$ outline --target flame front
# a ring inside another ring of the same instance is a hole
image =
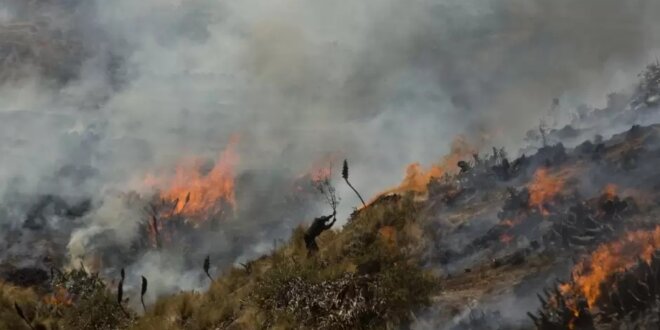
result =
[[[546,216],[548,213],[544,205],[553,200],[558,193],[562,190],[565,182],[561,177],[548,174],[548,170],[545,168],[538,168],[534,175],[533,180],[528,187],[530,195],[529,202],[529,206],[538,208]]]
[[[310,174],[311,180],[314,182],[321,182],[326,180],[330,178],[331,176],[331,168],[329,167],[325,167],[321,168],[318,168],[313,170]]]
[[[647,262],[649,262],[654,251],[660,247],[660,226],[652,230],[640,230],[627,233],[622,239],[616,242],[601,245],[592,253],[590,257],[576,265],[572,272],[574,286],[565,285],[559,288],[563,294],[577,291],[586,297],[589,306],[593,307],[595,303],[601,294],[600,286],[611,275],[618,272],[621,272],[635,264],[639,258]]]
[[[606,198],[610,200],[614,198],[617,194],[617,186],[613,184],[607,184],[604,188],[604,190],[603,194],[605,197]]]
[[[499,239],[501,243],[508,244],[512,242],[514,238],[515,237],[510,234],[506,233],[504,233],[500,235]]]
[[[333,165],[339,162],[340,157],[338,153],[329,153],[314,162],[308,171],[299,176],[299,178],[309,178],[313,182],[322,182],[331,178],[332,175]]]
[[[52,306],[71,306],[73,303],[73,296],[63,287],[57,287],[52,294],[45,298],[45,303]]]
[[[228,205],[235,209],[236,205],[235,188],[235,168],[239,159],[236,149],[238,138],[233,136],[224,151],[220,154],[213,167],[207,174],[201,174],[201,161],[194,159],[183,162],[176,167],[174,177],[165,184],[155,176],[148,175],[144,183],[160,188],[160,197],[175,206],[171,214],[181,215],[193,221],[200,221],[218,213],[222,211],[223,206]]]
[[[425,169],[418,163],[409,164],[406,169],[406,174],[402,182],[396,187],[387,190],[378,194],[371,202],[381,196],[386,194],[407,192],[411,191],[422,195],[427,193],[429,184],[433,178],[440,178],[446,174],[453,174],[458,171],[457,164],[460,160],[472,157],[478,150],[468,143],[464,136],[459,135],[452,141],[450,153],[444,156],[439,163],[432,165],[429,169]]]

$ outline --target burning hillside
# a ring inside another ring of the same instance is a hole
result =
[[[0,329],[34,330],[81,329],[123,330],[290,329],[656,329],[660,323],[660,68],[657,58],[660,2],[600,0],[566,1],[529,0],[522,6],[516,0],[478,1],[427,0],[413,3],[390,0],[367,0],[363,2],[154,0],[5,0],[0,8],[0,284]],[[634,85],[635,71],[651,61]]]
[[[530,196],[529,197],[529,202],[531,207],[536,207],[544,214],[548,214],[545,205],[553,200],[558,193],[562,191],[564,183],[563,179],[549,175],[546,168],[540,168],[534,174],[533,181],[528,188]]]
[[[239,157],[235,149],[238,137],[234,137],[217,159],[210,170],[203,174],[202,161],[198,159],[188,160],[177,166],[173,177],[167,180],[161,179],[150,173],[145,180],[145,184],[156,190],[156,200],[161,199],[161,204],[169,206],[169,210],[163,206],[156,216],[165,217],[179,216],[190,222],[197,224],[207,221],[209,217],[219,216],[224,212],[230,212],[236,208],[235,185],[235,167]]]
[[[394,193],[399,193],[414,192],[421,195],[426,195],[429,184],[435,179],[439,179],[445,176],[449,176],[459,172],[461,168],[455,165],[460,161],[470,158],[477,153],[477,148],[469,144],[465,137],[459,136],[452,141],[449,154],[444,156],[439,163],[431,165],[427,170],[420,163],[413,163],[408,165],[405,172],[405,176],[401,183],[396,187],[387,190],[379,194],[379,196]]]
[[[660,153],[660,125],[634,126],[608,139],[588,140],[571,148],[560,144],[540,146],[536,152],[511,158],[504,148],[492,148],[492,152],[480,152],[461,136],[452,141],[448,155],[425,171],[418,163],[408,167],[402,183],[356,209],[341,230],[331,230],[340,200],[335,186],[345,183],[361,198],[349,179],[358,175],[345,160],[340,172],[338,155],[332,154],[319,158],[287,179],[277,203],[269,204],[266,216],[247,206],[274,199],[268,194],[262,197],[253,190],[242,193],[259,174],[239,171],[238,137],[231,137],[215,159],[187,158],[170,167],[152,171],[137,184],[141,192],[127,191],[101,202],[83,201],[75,202],[49,195],[32,207],[25,225],[32,233],[49,233],[53,236],[43,262],[23,263],[10,249],[0,270],[6,287],[0,302],[9,302],[11,325],[21,327],[54,324],[76,328],[97,324],[136,329],[144,327],[193,329],[274,327],[295,324],[307,328],[378,328],[394,325],[439,328],[518,328],[563,329],[596,328],[630,322],[646,325],[655,321],[660,243],[660,227],[657,219]],[[243,259],[235,266],[227,266],[228,252],[215,250],[204,242],[217,241],[233,249],[269,233],[267,228],[283,228],[277,216],[300,216],[309,210],[306,206],[323,204],[333,215],[316,218],[310,227],[294,226],[290,241],[275,241],[260,257]],[[179,255],[186,254],[177,264],[196,282],[208,287],[207,294],[181,293],[156,299],[148,289],[165,285],[158,276],[142,275],[141,263],[168,255]],[[53,217],[72,222],[92,216],[99,220],[96,227],[72,232],[73,237],[66,247],[75,259],[58,258],[68,226],[49,231]],[[126,245],[119,245],[112,212],[119,205],[127,212],[120,217],[135,218],[126,229]],[[38,299],[13,296],[22,290],[33,290]],[[251,216],[264,217],[258,226],[241,220]],[[516,310],[502,310],[495,301],[504,299]],[[103,315],[88,310],[99,307]]]
[[[511,160],[497,148],[492,154],[470,154],[455,173],[430,180],[427,199],[418,199],[416,189],[382,196],[355,213],[343,229],[318,236],[319,253],[309,255],[303,242],[304,228],[294,230],[292,239],[263,256],[215,278],[210,272],[211,258],[197,264],[199,273],[212,278],[209,293],[201,296],[185,293],[162,299],[141,318],[125,310],[123,297],[118,304],[107,298],[107,307],[114,319],[127,321],[135,327],[184,328],[184,322],[193,328],[226,327],[251,327],[256,324],[278,325],[288,322],[316,328],[352,327],[364,323],[378,328],[386,322],[412,323],[410,310],[435,316],[416,322],[452,324],[451,328],[479,328],[494,321],[503,328],[536,326],[541,329],[580,328],[625,322],[654,322],[657,258],[660,236],[655,215],[658,181],[648,179],[656,174],[645,162],[628,168],[619,166],[633,149],[637,158],[655,162],[660,145],[660,126],[635,127],[601,143],[600,147],[567,149],[555,147],[542,149],[537,153]],[[157,190],[156,199],[168,205],[166,216],[163,210],[154,213],[162,248],[194,247],[192,240],[183,245],[172,240],[172,233],[185,237],[199,237],[195,232],[205,223],[185,221],[201,214],[218,216],[218,207],[185,209],[194,195],[211,186],[217,191],[211,195],[197,195],[197,201],[205,201],[205,196],[214,196],[216,202],[231,209],[233,194],[225,194],[225,178],[236,185],[232,170],[237,158],[231,142],[212,167],[181,181],[181,167],[177,167],[169,190]],[[115,274],[116,283],[107,287],[94,275],[80,268],[71,272],[54,271],[52,280],[46,280],[43,303],[22,301],[21,309],[28,323],[41,324],[35,310],[49,310],[75,314],[93,296],[120,292],[131,279]],[[521,307],[518,313],[504,315],[488,302],[502,299],[537,300],[531,290],[541,293],[539,311]],[[313,165],[307,176],[312,185],[328,179],[326,166]],[[425,265],[434,265],[441,264],[440,273],[423,269]],[[167,227],[169,223],[190,224],[189,228]],[[218,308],[224,312],[211,316],[210,311]],[[187,315],[181,304],[191,305]],[[637,200],[643,191],[649,198]],[[388,292],[400,292],[395,300]],[[634,179],[643,172],[645,180]],[[605,182],[595,188],[592,182]]]

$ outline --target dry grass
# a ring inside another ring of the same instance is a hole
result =
[[[117,305],[115,295],[92,276],[78,270],[66,274],[78,284],[69,289],[81,293],[72,305],[54,307],[45,303],[44,298],[30,290],[0,284],[0,329],[30,329],[14,310],[14,301],[21,306],[32,325],[40,329],[150,329],[154,330],[197,329],[280,329],[303,328],[326,329],[364,329],[389,327],[409,323],[412,310],[428,305],[437,285],[435,277],[419,266],[419,255],[424,247],[424,234],[416,222],[417,206],[411,197],[395,197],[381,200],[355,214],[342,230],[324,232],[318,239],[320,250],[313,256],[308,255],[303,239],[305,227],[295,228],[290,240],[269,254],[250,262],[243,267],[229,269],[214,281],[206,293],[184,292],[159,299],[143,316],[125,315]]]
[[[278,329],[303,328],[376,328],[408,322],[411,310],[428,304],[435,285],[435,278],[417,265],[422,232],[415,222],[417,210],[411,197],[389,199],[358,212],[342,231],[327,231],[318,238],[320,250],[315,256],[308,256],[303,241],[304,227],[295,229],[289,242],[270,254],[247,264],[245,268],[232,268],[214,282],[209,291],[203,294],[183,293],[159,300],[132,328],[137,329],[247,329],[270,328]],[[369,302],[363,309],[348,310],[344,313],[335,313],[332,308],[341,308],[342,300],[332,300],[346,292],[353,292],[342,299],[348,300],[354,295],[363,294]]]
[[[0,329],[5,330],[14,329],[18,330],[23,329],[29,329],[25,322],[18,315],[14,307],[14,303],[18,304],[23,311],[26,317],[30,320],[39,318],[38,302],[40,297],[31,289],[20,288],[2,283],[0,283]]]
[[[49,295],[42,295],[29,288],[20,288],[0,283],[0,330],[9,329],[13,330],[30,329],[26,322],[19,315],[14,305],[18,305],[29,323],[35,329],[51,330],[66,329],[87,329],[104,330],[128,328],[133,321],[134,315],[126,315],[117,304],[114,295],[101,285],[83,288],[84,292],[77,296],[73,304],[54,304],[48,301]],[[78,283],[90,283],[79,278]],[[85,273],[84,277],[88,279],[93,277]],[[67,274],[71,274],[79,271],[75,270]]]

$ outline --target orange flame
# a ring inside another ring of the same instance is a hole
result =
[[[512,240],[513,242],[514,236],[507,233],[503,233],[505,234],[500,235],[499,239],[501,243],[508,244],[509,244]]]
[[[500,221],[500,225],[505,226],[510,228],[515,226],[516,225],[520,223],[521,222],[517,219],[505,219]]]
[[[332,176],[333,165],[339,163],[340,157],[338,153],[330,153],[317,160],[313,163],[308,171],[300,176],[302,178],[306,177],[310,178],[312,182],[320,182],[324,181],[328,179]]]
[[[397,231],[396,230],[393,226],[384,226],[379,229],[378,232],[380,236],[388,245],[392,246],[395,244],[396,240]]]
[[[45,297],[45,303],[49,305],[56,306],[71,306],[73,303],[73,296],[63,287],[57,287],[54,292],[50,295]]]
[[[325,181],[325,180],[330,178],[331,174],[331,168],[329,167],[324,167],[320,168],[315,168],[310,174],[311,180],[314,182],[320,182]]]
[[[197,159],[185,161],[177,166],[174,177],[164,185],[160,179],[150,174],[145,178],[145,184],[161,188],[160,197],[174,204],[173,213],[185,216],[193,221],[199,222],[211,215],[216,214],[222,210],[222,201],[227,202],[234,210],[236,207],[234,170],[239,159],[236,149],[238,138],[233,136],[225,149],[219,156],[213,168],[206,174],[201,174],[201,162]]]
[[[377,199],[381,196],[392,193],[399,193],[411,191],[423,195],[427,193],[428,189],[428,184],[435,178],[440,178],[446,174],[454,174],[459,171],[456,165],[459,161],[470,157],[477,152],[477,148],[470,145],[464,136],[459,135],[451,142],[450,153],[444,156],[439,163],[432,165],[429,169],[425,169],[418,163],[414,163],[407,165],[406,174],[402,182],[396,187],[387,190],[378,194],[370,203]]]
[[[604,196],[608,199],[613,199],[617,194],[617,186],[613,184],[607,184],[604,189],[604,193],[603,191]]]
[[[567,284],[559,288],[563,294],[573,291],[581,292],[587,300],[589,306],[593,307],[595,303],[601,294],[600,287],[607,277],[615,273],[624,271],[635,264],[638,257],[647,262],[649,262],[654,251],[660,247],[660,225],[653,230],[640,230],[627,233],[622,239],[616,242],[601,245],[593,252],[589,258],[577,264],[572,271],[574,286]]]
[[[530,195],[529,202],[530,207],[537,207],[545,216],[549,212],[545,209],[544,205],[553,200],[556,195],[561,191],[564,185],[565,181],[564,179],[558,176],[553,176],[548,174],[548,170],[545,168],[540,168],[535,172],[533,180],[528,187]]]
[[[340,154],[335,152],[336,153],[329,153],[318,159],[313,162],[306,171],[298,175],[295,179],[293,188],[299,192],[306,192],[309,187],[317,187],[322,184],[331,179],[334,168],[334,164],[340,164]]]

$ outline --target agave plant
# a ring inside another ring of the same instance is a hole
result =
[[[362,197],[359,193],[353,186],[350,182],[348,178],[349,176],[349,169],[348,165],[347,160],[344,160],[342,172],[342,176],[348,185],[356,194],[362,203],[365,208],[366,204]]]

